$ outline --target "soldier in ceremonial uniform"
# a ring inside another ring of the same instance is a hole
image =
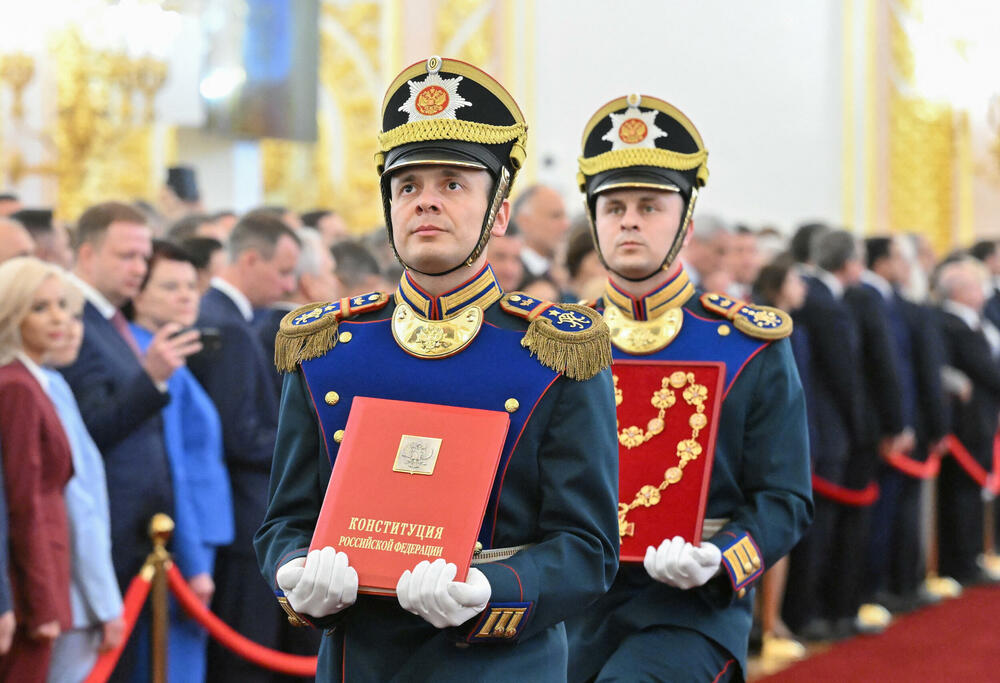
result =
[[[787,338],[792,322],[785,312],[710,293],[698,295],[677,255],[691,232],[696,195],[707,179],[706,152],[699,133],[685,115],[664,100],[632,94],[607,103],[590,120],[584,132],[579,182],[585,193],[597,249],[610,274],[604,296],[594,304],[610,326],[616,376],[629,361],[724,363],[713,466],[708,487],[704,528],[698,538],[666,537],[645,549],[644,562],[622,563],[610,593],[566,623],[570,649],[569,680],[718,681],[743,679],[755,584],[769,565],[788,553],[810,522],[812,511],[805,408],[802,389]],[[632,433],[622,422],[620,474],[625,482],[629,447],[641,442],[662,443],[663,484],[642,499],[645,506],[668,505],[687,472],[676,472],[700,453],[683,452],[682,444],[654,440],[672,420],[688,420],[687,414],[667,408],[663,417]],[[633,492],[620,492],[623,539],[636,531],[643,507],[633,507]],[[691,416],[691,427],[708,428]]]
[[[408,680],[565,681],[567,646],[563,621],[607,591],[617,570],[617,464],[608,330],[602,319],[587,307],[527,301],[525,294],[503,293],[485,259],[488,237],[503,234],[509,219],[508,191],[525,154],[526,126],[516,102],[493,78],[467,63],[434,57],[406,68],[392,84],[385,98],[377,159],[389,239],[405,271],[394,294],[375,293],[301,307],[283,319],[276,344],[276,363],[285,375],[267,515],[254,541],[263,572],[292,618],[327,630],[320,651],[318,680],[385,681]],[[509,412],[510,424],[479,536],[480,557],[497,561],[474,563],[465,582],[455,582],[456,566],[430,557],[400,575],[396,596],[357,595],[358,580],[349,549],[307,550],[355,395]]]

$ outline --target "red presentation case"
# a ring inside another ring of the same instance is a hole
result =
[[[713,459],[717,424],[723,392],[725,364],[713,362],[683,362],[640,360],[616,360],[613,367],[615,380],[619,441],[619,494],[620,560],[642,562],[648,545],[656,547],[664,540],[678,535],[693,543],[700,543]],[[661,432],[656,430],[661,407],[663,411]],[[696,456],[685,459],[681,453]]]
[[[442,557],[458,566],[456,581],[465,581],[509,426],[509,415],[505,412],[372,398],[359,396],[354,398],[310,548],[320,548],[329,545],[347,554],[359,577],[359,593],[393,594],[400,575],[421,561]]]

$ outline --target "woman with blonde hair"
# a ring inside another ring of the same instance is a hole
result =
[[[54,639],[72,624],[69,598],[70,566],[68,527],[63,491],[73,472],[70,447],[56,411],[46,393],[48,380],[40,368],[68,332],[67,283],[60,268],[31,257],[19,257],[0,264],[0,389],[0,443],[2,450],[4,484],[9,516],[10,571],[17,624],[11,651],[0,660],[0,681],[45,682]]]

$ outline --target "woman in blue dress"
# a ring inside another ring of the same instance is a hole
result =
[[[232,499],[228,475],[223,458],[221,422],[213,403],[189,370],[181,366],[166,383],[171,400],[162,410],[166,445],[172,473],[175,502],[175,527],[172,549],[174,559],[191,588],[205,604],[209,604],[214,592],[213,571],[216,548],[233,540]],[[145,280],[139,293],[132,302],[132,331],[141,349],[145,350],[158,330],[171,323],[188,329],[197,319],[199,302],[197,272],[191,259],[183,249],[169,242],[155,241]],[[205,631],[172,604],[168,646],[168,679],[198,682],[204,681],[207,638]]]

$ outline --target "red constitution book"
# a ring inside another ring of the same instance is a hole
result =
[[[620,560],[642,562],[648,546],[658,547],[662,541],[678,535],[695,544],[700,543],[709,486],[725,369],[723,363],[616,360],[613,367],[619,438],[619,504]]]
[[[509,415],[505,412],[372,398],[359,396],[354,398],[310,548],[321,548],[328,545],[346,553],[359,578],[359,593],[393,594],[400,575],[421,561],[443,558],[459,567],[455,581],[465,581],[509,426]]]

